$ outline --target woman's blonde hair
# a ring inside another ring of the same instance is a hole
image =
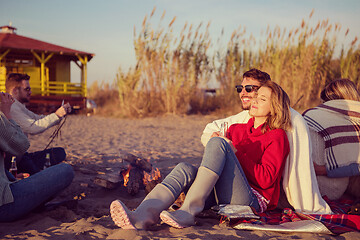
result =
[[[260,87],[266,87],[270,89],[272,93],[271,92],[270,105],[270,114],[265,123],[262,127],[262,132],[265,132],[268,125],[270,129],[277,129],[290,130],[291,128],[290,100],[287,94],[279,85],[272,81],[268,81]]]
[[[338,79],[329,83],[322,91],[320,95],[321,98],[324,102],[332,100],[343,99],[358,101],[360,101],[360,94],[355,84],[355,83],[348,79]]]

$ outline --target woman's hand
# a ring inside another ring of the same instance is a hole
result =
[[[11,119],[11,116],[10,111],[11,107],[14,102],[14,101],[13,97],[10,94],[2,92],[0,94],[0,109],[8,119]]]
[[[218,136],[226,140],[227,142],[231,147],[234,153],[238,152],[237,151],[237,150],[230,139],[227,138],[222,136]]]
[[[216,132],[213,132],[211,136],[211,138],[214,137],[220,137],[226,140],[229,144],[234,152],[235,154],[237,151],[237,150],[230,139],[226,138],[228,137],[221,136],[220,131]]]

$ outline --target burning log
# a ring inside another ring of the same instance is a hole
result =
[[[137,194],[140,189],[145,189],[146,193],[149,193],[156,185],[162,181],[162,177],[158,168],[153,168],[151,163],[147,160],[129,153],[120,153],[123,161],[120,165],[115,167],[120,171],[113,171],[100,174],[94,179],[94,183],[98,185],[109,189],[113,189],[118,186],[119,183],[123,183],[129,194],[133,196]],[[128,164],[124,163],[125,160]]]
[[[145,187],[146,194],[148,194],[157,184],[162,182],[162,177],[160,172],[158,168],[154,169],[153,168],[150,174],[145,172],[144,175],[143,179],[143,183]]]
[[[132,195],[132,196],[137,194],[142,184],[143,174],[143,170],[140,169],[136,167],[130,167],[128,182],[126,187],[129,194]]]
[[[124,185],[127,189],[127,190],[130,195],[136,195],[141,188],[145,188],[147,194],[149,192],[156,186],[156,184],[161,182],[162,180],[160,172],[158,168],[154,169],[149,161],[145,159],[136,156],[128,153],[122,155],[122,159],[130,163],[128,169],[121,172],[124,180]]]
[[[152,168],[152,165],[148,160],[141,158],[129,153],[126,153],[122,155],[122,160],[125,161],[129,162],[131,166],[140,168],[141,169],[147,172],[151,172]]]

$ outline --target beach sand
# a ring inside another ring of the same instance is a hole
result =
[[[116,199],[120,199],[131,209],[135,208],[145,196],[145,191],[141,190],[136,196],[130,196],[122,185],[114,189],[107,189],[94,184],[94,179],[103,173],[119,170],[119,166],[121,166],[120,151],[129,153],[149,159],[153,166],[159,168],[162,176],[166,176],[178,162],[187,162],[196,166],[200,164],[204,148],[199,140],[205,124],[217,118],[213,116],[169,116],[140,119],[123,119],[107,118],[95,116],[72,115],[67,118],[59,136],[54,141],[50,147],[64,147],[67,153],[67,162],[73,166],[75,173],[75,177],[71,185],[51,202],[75,199],[79,199],[76,206],[61,206],[52,210],[29,214],[22,219],[14,222],[0,224],[0,239],[162,239],[290,239],[360,239],[360,232],[349,232],[339,236],[304,233],[282,233],[262,231],[249,231],[233,229],[225,224],[219,224],[219,220],[215,218],[197,218],[198,225],[184,229],[175,229],[163,224],[159,224],[146,231],[123,230],[114,225],[109,213],[109,204]],[[30,152],[44,149],[55,129],[52,128],[40,135],[29,137],[31,142]]]

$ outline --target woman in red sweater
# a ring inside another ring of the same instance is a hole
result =
[[[206,146],[201,165],[198,169],[188,164],[179,163],[167,177],[150,192],[135,211],[129,211],[121,201],[117,200],[112,203],[110,209],[112,218],[117,226],[127,229],[142,229],[157,222],[160,213],[160,217],[166,224],[178,228],[182,228],[194,225],[195,215],[201,212],[205,205],[210,206],[217,204],[234,204],[250,206],[259,212],[275,208],[279,199],[281,178],[286,158],[289,152],[289,143],[285,131],[291,129],[290,114],[290,102],[289,98],[279,85],[270,80],[258,89],[256,97],[252,101],[250,112],[251,118],[247,124],[235,124],[231,125],[225,137],[212,137]],[[189,189],[181,208],[174,212],[161,211],[170,206],[183,190]]]

